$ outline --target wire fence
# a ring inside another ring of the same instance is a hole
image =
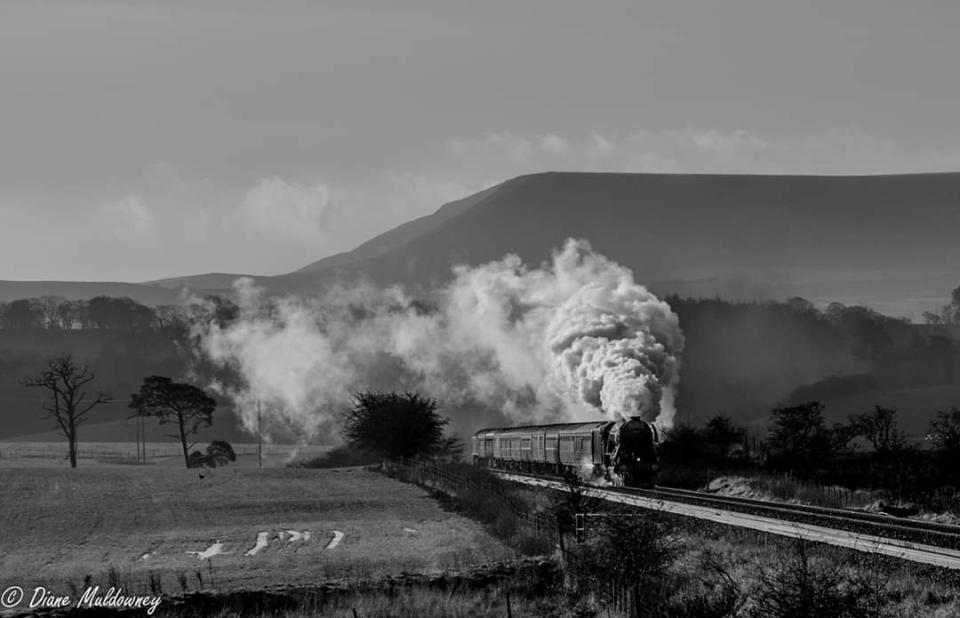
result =
[[[61,442],[0,442],[0,458],[68,459],[68,447],[66,441]],[[137,444],[133,442],[79,442],[77,448],[78,459],[111,460],[137,460]],[[173,442],[149,442],[144,446],[147,460],[183,456],[181,444]],[[327,447],[300,447],[302,446],[268,444],[263,446],[263,455],[286,457],[298,452],[302,455],[326,453]],[[257,443],[235,443],[231,445],[236,455],[257,455]],[[194,448],[199,448],[204,445],[199,444]]]

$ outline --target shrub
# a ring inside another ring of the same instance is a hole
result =
[[[742,591],[740,585],[729,572],[719,556],[711,552],[706,552],[690,572],[676,576],[673,587],[675,592],[664,606],[662,614],[668,616],[695,616],[699,618],[724,618],[737,615],[742,605]]]
[[[667,573],[679,555],[680,547],[673,537],[667,525],[654,520],[649,514],[636,511],[608,514],[591,534],[589,541],[571,550],[567,560],[573,585],[582,592],[593,591],[604,605],[610,602],[609,590],[612,583],[630,588],[639,603],[646,605],[662,604],[667,594],[666,587]]]
[[[811,543],[797,539],[792,552],[784,552],[780,562],[772,571],[761,571],[759,575],[760,587],[751,615],[761,618],[775,617],[790,618],[856,618],[882,615],[881,591],[875,583],[863,577],[851,578],[844,574],[839,564],[814,559],[810,552]]]

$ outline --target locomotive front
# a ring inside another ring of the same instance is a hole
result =
[[[616,424],[610,429],[608,441],[609,464],[612,470],[611,479],[625,486],[644,487],[654,487],[659,469],[659,458],[656,446],[659,437],[655,426],[637,417],[632,417],[627,420]]]

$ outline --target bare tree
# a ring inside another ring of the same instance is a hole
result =
[[[875,451],[879,453],[893,453],[903,451],[907,445],[906,436],[899,430],[895,409],[885,408],[876,404],[874,411],[870,413],[850,415],[850,423],[856,432],[866,438],[873,446]]]
[[[946,410],[938,410],[936,417],[930,423],[928,438],[941,450],[949,453],[960,458],[960,408],[953,406]]]
[[[68,440],[70,465],[73,469],[77,467],[77,430],[91,410],[98,405],[112,401],[110,396],[101,392],[91,399],[87,397],[86,386],[95,379],[95,375],[86,364],[81,366],[74,362],[70,354],[50,359],[47,363],[47,369],[37,376],[24,379],[23,385],[30,388],[43,388],[49,391],[51,402],[42,406],[57,423],[61,434]]]

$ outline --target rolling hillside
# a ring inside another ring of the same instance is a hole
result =
[[[540,263],[568,237],[587,238],[597,250],[633,269],[639,279],[658,293],[745,299],[803,296],[820,303],[834,301],[866,305],[888,314],[919,319],[921,311],[940,305],[960,282],[960,173],[877,176],[802,176],[546,173],[518,177],[444,206],[432,214],[394,228],[345,253],[330,256],[282,276],[256,277],[257,283],[275,292],[308,292],[327,282],[363,277],[376,282],[427,285],[448,279],[453,264],[480,264],[514,252],[530,263]],[[98,294],[126,295],[151,305],[174,302],[183,286],[200,293],[227,289],[240,274],[211,273],[160,280],[143,284],[51,282],[0,282],[0,300],[49,294],[85,299]]]
[[[840,177],[547,173],[520,177],[440,209],[437,213],[387,232],[352,252],[317,262],[293,273],[264,281],[275,290],[300,290],[325,279],[364,276],[378,282],[422,284],[445,280],[453,263],[479,264],[514,252],[530,263],[539,263],[568,236],[587,238],[598,251],[632,268],[640,279],[658,291],[703,296],[719,295],[736,298],[785,297],[798,294],[817,300],[867,304],[898,315],[938,305],[960,281],[960,246],[955,239],[960,227],[960,174]]]

